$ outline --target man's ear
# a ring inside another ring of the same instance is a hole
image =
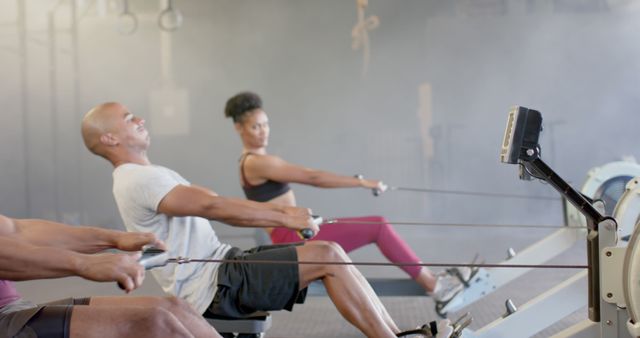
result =
[[[117,138],[112,134],[111,133],[107,133],[100,136],[100,142],[103,144],[110,146],[114,146],[118,144],[119,143]]]

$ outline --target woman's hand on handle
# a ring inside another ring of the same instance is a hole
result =
[[[384,192],[388,189],[388,187],[383,181],[365,179],[363,175],[359,174],[354,176],[360,181],[360,185],[364,188],[371,189],[372,192],[374,196],[378,196]]]

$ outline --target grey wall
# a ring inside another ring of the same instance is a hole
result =
[[[361,173],[396,185],[554,196],[549,185],[517,181],[517,167],[498,164],[498,151],[509,106],[519,104],[542,110],[547,126],[541,140],[545,159],[562,175],[579,186],[589,168],[628,155],[637,155],[638,81],[640,74],[640,11],[635,1],[617,1],[614,8],[604,1],[480,1],[370,0],[367,15],[379,15],[381,26],[370,32],[371,58],[368,74],[362,75],[362,51],[351,51],[351,30],[356,21],[355,1],[342,0],[312,1],[284,0],[205,0],[175,1],[185,17],[183,28],[171,34],[173,80],[178,87],[189,91],[189,109],[171,117],[150,111],[149,92],[161,87],[161,38],[156,22],[159,5],[156,1],[131,0],[131,10],[139,15],[140,27],[135,34],[126,37],[115,32],[115,12],[112,8],[100,17],[92,0],[79,3],[77,83],[74,79],[74,51],[71,36],[65,31],[57,32],[55,97],[51,95],[51,70],[45,18],[55,1],[27,0],[27,111],[21,105],[20,51],[16,25],[0,25],[0,101],[2,105],[0,155],[0,212],[11,216],[56,218],[67,222],[122,226],[111,193],[111,169],[106,162],[88,153],[80,143],[79,121],[86,110],[103,101],[121,101],[146,119],[152,135],[151,160],[177,170],[193,182],[211,188],[223,195],[241,196],[237,173],[240,142],[222,112],[226,98],[246,88],[262,94],[272,124],[271,152],[301,164],[347,174]],[[391,192],[376,199],[363,190],[324,190],[296,187],[299,202],[326,216],[382,214],[391,219],[510,224],[560,223],[560,203]],[[434,142],[433,158],[426,157],[421,131],[419,86],[426,83],[432,87],[432,125],[427,129]],[[462,234],[458,228],[430,232],[404,227],[401,233],[415,243]],[[188,133],[169,135],[157,128],[164,118],[188,119]],[[14,22],[18,11],[16,1],[2,0],[0,10],[2,21]],[[60,30],[69,29],[69,3],[64,1],[56,13]],[[500,232],[492,239],[537,238],[540,233]],[[248,233],[216,225],[223,234]]]

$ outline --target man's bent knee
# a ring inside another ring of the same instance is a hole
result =
[[[192,337],[192,335],[174,315],[168,311],[159,307],[150,307],[128,306],[114,307],[108,306],[104,307],[100,306],[91,307],[87,306],[74,307],[70,328],[70,338],[103,337],[138,338],[175,337],[181,338]]]
[[[349,262],[351,261],[349,257],[341,245],[336,242],[330,241],[325,241],[324,244],[325,248],[324,249],[326,252],[326,256],[325,260],[329,261],[340,262]]]
[[[184,301],[179,298],[175,296],[168,296],[163,298],[163,302],[166,308],[170,309],[174,309],[174,308],[178,309],[184,307],[185,303]],[[174,311],[169,311],[172,312]]]
[[[318,256],[320,260],[331,262],[344,262],[349,260],[348,257],[342,248],[338,243],[329,241],[324,241],[318,248]]]
[[[158,309],[151,309],[150,312],[143,316],[144,319],[136,322],[142,326],[136,329],[145,331],[138,332],[148,332],[148,337],[192,337],[192,335],[172,313],[164,309]]]
[[[185,313],[196,315],[199,315],[191,305],[186,301],[178,297],[172,296],[168,296],[170,297],[166,297],[166,301],[168,302],[170,311],[171,312],[175,314],[178,311]]]

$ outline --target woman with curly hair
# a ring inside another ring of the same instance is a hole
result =
[[[364,179],[360,177],[346,176],[309,168],[290,163],[279,157],[268,154],[267,148],[270,129],[267,115],[262,108],[262,100],[257,94],[250,92],[243,92],[234,96],[227,101],[225,109],[225,116],[232,119],[243,144],[243,151],[239,161],[241,184],[247,198],[254,201],[278,203],[283,205],[296,206],[296,198],[288,183],[297,183],[322,188],[363,188],[383,191],[387,188],[381,181]],[[356,217],[341,218],[334,222],[321,225],[320,230],[312,240],[323,240],[337,242],[347,253],[368,244],[375,244],[389,261],[396,263],[407,262],[420,263],[419,258],[388,222],[381,216]],[[428,268],[419,266],[402,266],[401,268],[438,302],[448,302],[462,290],[463,286],[456,278],[448,275],[434,275]],[[284,228],[268,228],[269,235],[275,244],[301,241],[297,232]]]

